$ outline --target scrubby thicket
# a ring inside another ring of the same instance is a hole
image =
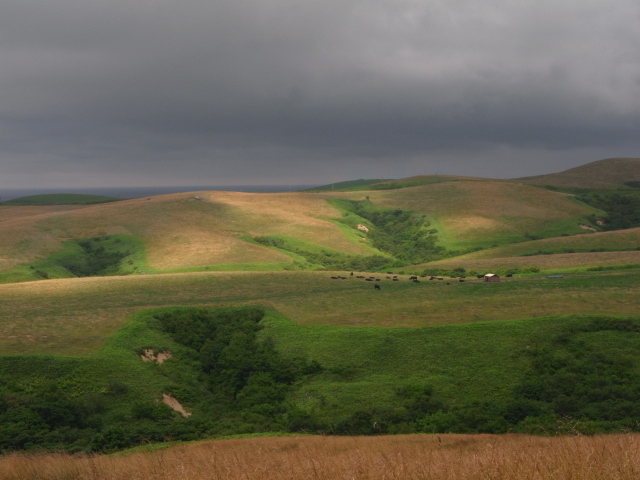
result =
[[[210,430],[219,433],[235,433],[261,431],[275,431],[290,428],[295,429],[302,413],[285,402],[286,398],[294,383],[321,370],[321,366],[316,362],[301,357],[285,358],[275,348],[273,342],[269,337],[259,340],[257,334],[261,328],[260,321],[264,316],[264,311],[256,306],[239,309],[208,310],[200,309],[178,310],[157,316],[163,330],[171,334],[175,341],[187,347],[190,360],[198,371],[208,394],[207,399],[201,407],[203,413],[216,421],[218,425],[211,425]]]
[[[370,201],[344,201],[352,207],[352,213],[361,218],[365,219],[373,225],[368,236],[375,248],[390,255],[404,263],[422,263],[442,258],[446,252],[444,248],[436,245],[437,239],[437,229],[431,228],[431,224],[426,215],[409,211],[385,209],[375,206]],[[348,219],[349,213],[343,219]]]
[[[161,374],[171,378],[170,392],[194,408],[195,414],[186,420],[162,403],[135,399],[132,395],[134,389],[125,378],[93,391],[79,384],[90,381],[81,374],[71,380],[67,374],[82,370],[82,359],[72,359],[70,364],[61,365],[50,380],[27,381],[28,371],[16,371],[23,364],[45,371],[43,364],[48,358],[36,358],[26,363],[16,359],[16,368],[1,369],[0,380],[0,451],[28,449],[64,449],[74,451],[112,451],[143,443],[171,440],[192,440],[214,435],[275,431],[298,430],[306,420],[306,414],[297,410],[285,400],[294,383],[320,370],[319,364],[302,358],[284,358],[275,349],[271,340],[256,338],[264,312],[261,308],[228,308],[215,310],[195,309],[177,309],[157,315],[153,326],[169,334],[175,342],[184,346],[174,364],[160,370]]]
[[[127,250],[121,251],[117,248],[122,241],[119,238],[112,241],[110,237],[97,237],[88,239],[75,241],[81,250],[78,255],[61,258],[58,263],[76,276],[81,277],[111,275],[119,273],[120,262],[133,252]]]
[[[134,263],[133,256],[141,256],[143,248],[141,243],[133,237],[127,236],[101,236],[92,238],[80,239],[64,242],[62,251],[52,254],[49,258],[35,262],[29,266],[30,273],[37,278],[83,277],[96,276],[123,275],[134,273],[138,268]]]
[[[427,384],[408,384],[399,379],[389,399],[374,408],[348,407],[342,416],[330,413],[332,406],[320,403],[309,409],[294,401],[298,387],[340,376],[334,365],[322,366],[312,359],[282,355],[262,328],[263,310],[255,307],[217,309],[177,308],[150,314],[127,334],[129,345],[139,345],[124,352],[123,372],[136,366],[136,374],[118,376],[119,381],[107,380],[92,372],[98,365],[79,358],[58,359],[5,357],[0,368],[0,451],[55,449],[75,451],[112,451],[143,443],[206,438],[210,436],[262,432],[301,432],[343,435],[375,435],[389,433],[497,433],[514,432],[547,434],[637,431],[640,414],[640,360],[635,353],[640,332],[640,319],[592,318],[569,318],[554,326],[553,334],[541,329],[527,340],[531,344],[512,355],[526,358],[525,367],[513,373],[518,379],[513,386],[486,399],[479,393],[462,402]],[[160,351],[165,345],[176,354],[164,364],[144,364],[138,356],[147,347]],[[193,415],[186,419],[157,400],[162,392],[175,396]],[[141,380],[156,384],[145,398]],[[341,381],[358,382],[347,375]]]
[[[579,194],[578,199],[594,207],[606,212],[606,216],[600,219],[604,224],[599,226],[605,231],[609,231],[632,228],[640,226],[640,193],[634,191],[630,192],[611,192],[605,191],[601,192],[595,192]],[[591,221],[595,224],[599,219],[592,215]]]
[[[303,268],[307,266],[314,266],[330,270],[375,271],[393,264],[392,260],[387,257],[379,255],[363,256],[365,255],[351,255],[333,250],[321,248],[310,248],[299,242],[295,242],[290,239],[274,236],[262,236],[252,239],[262,245],[277,248],[286,252],[291,253],[300,258],[307,265],[301,265]],[[296,262],[299,266],[301,262]]]

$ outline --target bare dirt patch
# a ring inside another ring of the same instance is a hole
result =
[[[155,354],[153,349],[145,349],[143,354],[141,356],[142,360],[146,362],[153,362],[161,364],[166,360],[173,357],[172,353],[168,351],[159,352]]]
[[[163,393],[162,402],[186,418],[192,415],[191,413],[186,411],[183,407],[178,401],[178,400],[171,396]]]

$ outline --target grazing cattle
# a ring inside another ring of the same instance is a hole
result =
[[[466,281],[465,280],[461,278],[460,280],[459,278],[459,282],[461,283]]]
[[[446,285],[450,285],[450,282],[446,282]]]
[[[368,278],[366,279],[365,280],[370,282],[374,280],[372,278]]]
[[[412,280],[417,280],[417,276],[410,276],[409,279]]]
[[[339,278],[335,276],[331,276],[331,279],[337,279]]]
[[[511,277],[514,275],[510,273],[505,275],[507,276],[505,277]]]
[[[394,279],[398,278],[396,277],[398,276],[393,276]]]
[[[444,280],[444,278],[442,277],[436,277],[437,280]]]
[[[417,279],[411,280],[415,283],[419,283],[421,282]]]
[[[387,280],[388,279],[392,278],[390,276],[386,276]]]
[[[432,276],[428,279],[430,280],[434,280],[437,278],[433,276]]]
[[[366,278],[363,276],[356,276],[356,278]]]
[[[480,279],[484,278],[484,275],[476,275],[477,278]]]
[[[394,281],[400,281],[396,278],[391,279]]]
[[[374,289],[380,290],[381,289],[380,286],[381,285],[375,284],[374,285]]]
[[[378,282],[382,280],[380,278],[376,278],[375,281]]]
[[[393,275],[393,272],[386,272],[387,274],[392,275]]]
[[[351,271],[350,276],[353,276],[355,274],[352,272]]]

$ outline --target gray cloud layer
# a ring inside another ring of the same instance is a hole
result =
[[[153,0],[86,2],[71,0],[0,0],[0,186],[144,184],[308,183],[366,177],[396,177],[433,172],[512,176],[555,171],[608,156],[640,156],[640,6],[636,0],[600,0],[512,1],[498,0],[372,1],[341,0],[183,1]]]

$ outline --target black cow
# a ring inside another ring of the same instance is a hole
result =
[[[379,284],[374,284],[374,289],[380,290],[381,289]]]

